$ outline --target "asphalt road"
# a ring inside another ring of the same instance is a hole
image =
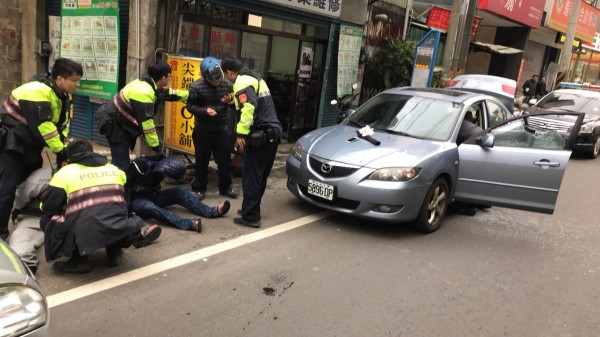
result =
[[[275,168],[263,204],[263,227],[258,230],[236,226],[232,222],[234,214],[218,219],[206,219],[201,234],[166,228],[156,243],[144,248],[127,250],[123,263],[117,268],[106,268],[103,251],[93,255],[93,272],[87,275],[55,275],[48,264],[43,264],[38,277],[51,305],[51,319],[61,336],[449,336],[596,336],[600,321],[600,235],[597,206],[600,201],[597,178],[600,160],[571,159],[561,190],[555,214],[547,215],[497,208],[480,211],[473,217],[449,214],[441,230],[429,235],[418,234],[405,226],[379,224],[325,212],[296,200],[286,189],[282,156]],[[221,201],[215,188],[207,197],[208,204]],[[232,213],[240,205],[241,199],[233,200]]]

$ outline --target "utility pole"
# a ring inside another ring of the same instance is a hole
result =
[[[478,1],[474,0],[465,0],[469,2],[467,8],[467,12],[462,32],[464,32],[460,38],[461,47],[460,48],[460,52],[458,60],[458,65],[456,70],[461,71],[465,71],[468,56],[469,48],[471,40],[471,36],[474,19]]]
[[[566,33],[564,43],[562,47],[558,66],[559,72],[563,72],[565,74],[570,77],[568,73],[570,64],[573,45],[573,41],[575,36],[576,27],[579,15],[580,7],[582,0],[573,0]]]
[[[453,4],[451,14],[450,21],[445,44],[443,60],[443,66],[442,79],[449,79],[453,72],[452,65],[453,58],[458,56],[459,50],[457,47],[457,35],[459,28],[459,20],[461,13],[461,4],[462,0],[453,0]]]

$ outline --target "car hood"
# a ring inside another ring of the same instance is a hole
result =
[[[338,125],[316,130],[302,137],[299,142],[303,149],[311,155],[328,160],[351,165],[378,167],[390,165],[399,166],[411,166],[436,153],[442,148],[444,143],[436,141],[424,140],[411,137],[390,134],[376,131],[372,137],[381,143],[376,145],[365,139],[357,137],[357,128],[344,125]],[[388,161],[390,164],[383,163]]]
[[[563,113],[566,111],[564,110],[548,108],[542,108],[537,106],[533,106],[526,111],[529,113],[550,112]],[[585,114],[584,118],[583,123],[584,124],[594,121],[600,120],[600,115]],[[548,118],[552,119],[555,117],[549,116],[543,116],[544,118]],[[574,121],[576,118],[574,115],[572,118]],[[563,117],[567,119],[568,116]]]

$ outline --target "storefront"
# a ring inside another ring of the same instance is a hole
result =
[[[140,26],[139,8],[132,12],[136,25],[128,26],[131,1],[119,0],[118,4],[120,21],[119,26],[120,47],[118,85],[119,89],[125,85],[125,71],[137,70],[141,60],[151,62],[155,55],[139,54],[148,49],[199,58],[209,56],[223,58],[230,53],[240,57],[249,68],[261,74],[267,82],[276,105],[278,116],[284,126],[284,136],[291,142],[309,131],[335,123],[338,112],[329,102],[338,97],[356,80],[356,73],[360,43],[354,46],[356,57],[349,52],[344,52],[343,64],[338,62],[340,29],[350,27],[349,31],[358,32],[358,41],[362,40],[362,26],[366,22],[367,4],[361,0],[330,0],[308,1],[269,0],[257,1],[244,0],[194,1],[160,1],[149,26]],[[73,137],[104,142],[94,126],[94,113],[104,100],[83,95],[75,95],[75,111],[71,125]],[[132,57],[127,52],[128,42],[133,37],[146,34],[157,39],[144,39],[147,45],[132,44],[138,56]],[[48,16],[61,16],[61,0],[51,0],[49,5]],[[97,7],[101,4],[94,0],[90,6]]]
[[[600,84],[600,34],[596,32],[593,43],[582,43],[582,48],[571,54],[571,59],[569,68],[570,77],[564,80],[568,82],[587,83],[594,85]]]

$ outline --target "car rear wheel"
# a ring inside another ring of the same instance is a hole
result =
[[[449,197],[449,190],[447,182],[443,178],[438,178],[431,186],[425,198],[418,216],[413,225],[417,230],[426,233],[430,233],[439,229],[441,225],[447,209]]]
[[[594,145],[592,150],[584,153],[587,158],[593,159],[597,157],[600,152],[600,136],[597,136],[594,141]]]

